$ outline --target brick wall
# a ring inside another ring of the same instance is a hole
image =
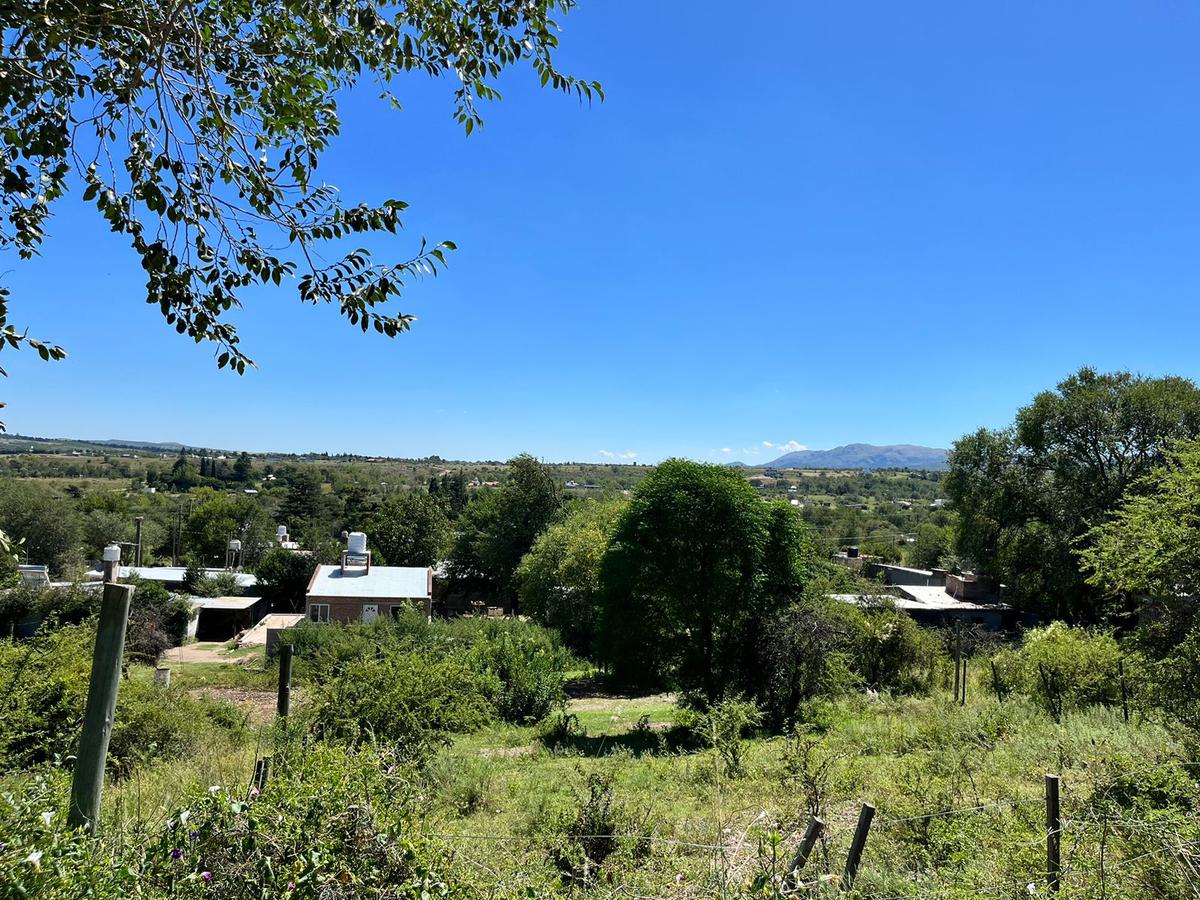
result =
[[[306,615],[311,616],[311,607],[315,604],[329,604],[329,621],[334,622],[350,622],[361,621],[363,605],[377,605],[379,617],[390,617],[392,606],[410,605],[419,610],[423,610],[429,615],[428,603],[425,599],[385,598],[327,598],[313,597],[308,600],[306,606]]]

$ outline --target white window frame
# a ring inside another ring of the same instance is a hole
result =
[[[309,619],[315,623],[320,624],[328,624],[330,621],[330,604],[326,603],[309,603]]]

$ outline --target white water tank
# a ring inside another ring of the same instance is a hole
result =
[[[367,551],[367,537],[364,532],[357,531],[349,533],[347,541],[347,551],[352,554],[365,554]]]
[[[283,539],[287,532],[287,528],[284,524],[277,527],[277,538]]]
[[[121,555],[121,549],[119,545],[113,543],[105,546],[103,552],[103,562],[119,562]]]
[[[235,539],[231,539],[228,543],[227,548],[231,551],[240,551],[242,548],[242,544],[240,540]]]

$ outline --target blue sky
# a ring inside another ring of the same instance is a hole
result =
[[[370,245],[386,258],[409,256],[421,235],[459,243],[446,274],[415,286],[399,307],[419,317],[411,333],[390,341],[351,330],[332,309],[301,306],[291,290],[255,292],[235,320],[259,369],[241,378],[216,371],[209,350],[175,336],[145,300],[140,269],[131,254],[74,195],[61,204],[42,258],[0,262],[13,298],[10,319],[68,348],[69,360],[48,366],[27,353],[3,355],[11,377],[0,385],[9,430],[29,434],[174,440],[206,446],[494,459],[525,450],[549,460],[658,459],[672,455],[762,462],[786,444],[823,448],[854,441],[943,445],[980,426],[1003,426],[1029,397],[1082,365],[1200,377],[1200,115],[1200,5],[1183,3],[750,2],[585,0],[563,21],[561,67],[603,82],[609,99],[591,108],[543,90],[523,71],[503,80],[504,101],[486,109],[487,126],[467,140],[450,118],[450,83],[399,82],[403,112],[390,111],[365,90],[345,98],[343,133],[322,168],[350,199],[409,201],[406,233]]]

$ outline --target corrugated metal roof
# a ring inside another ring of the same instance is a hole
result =
[[[405,567],[371,566],[368,573],[356,568],[344,574],[340,566],[324,564],[317,567],[307,592],[310,599],[360,597],[386,599],[424,599],[429,597],[429,569],[425,567]]]
[[[905,596],[898,596],[875,594],[830,594],[833,599],[858,605],[873,602],[879,603],[890,602],[899,609],[912,611],[916,610],[937,611],[966,610],[1007,610],[1008,606],[1000,603],[990,604],[983,604],[959,600],[946,593],[944,588],[939,586],[907,586],[896,586]]]
[[[249,609],[260,601],[262,597],[230,596],[223,596],[214,598],[204,598],[196,604],[202,609],[236,610]]]
[[[183,583],[187,571],[186,567],[159,566],[145,567],[120,566],[120,575],[122,579],[134,576],[144,580],[168,583]],[[236,583],[240,588],[254,587],[258,584],[256,576],[250,573],[239,572],[235,573]],[[204,575],[211,577],[226,574],[226,570],[215,568],[205,568]],[[90,574],[94,577],[102,577],[102,573],[95,570]]]

